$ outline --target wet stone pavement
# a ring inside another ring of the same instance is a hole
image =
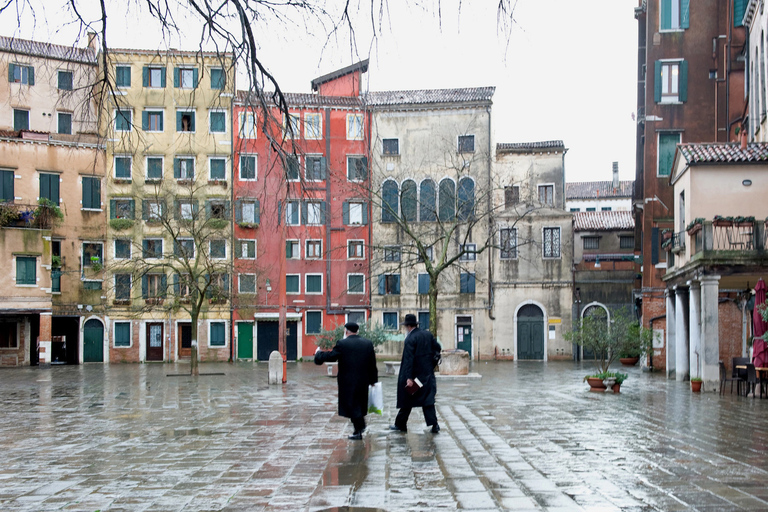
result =
[[[267,386],[267,365],[249,363],[202,365],[201,372],[225,375],[169,376],[186,371],[184,365],[93,365],[0,370],[0,511],[355,511],[457,510],[576,511],[694,511],[768,510],[768,401],[731,395],[692,394],[688,386],[632,367],[619,395],[590,393],[582,379],[592,368],[569,362],[491,362],[472,365],[482,380],[441,380],[438,384],[438,417],[443,430],[437,436],[427,432],[419,409],[412,414],[407,435],[386,430],[394,417],[394,378],[382,376],[385,393],[384,416],[368,416],[369,427],[362,442],[347,440],[352,425],[336,415],[336,381],[312,363],[289,364],[287,385]]]

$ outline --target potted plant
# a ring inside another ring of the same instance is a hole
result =
[[[358,335],[362,337],[370,340],[375,348],[384,343],[390,340],[390,333],[383,328],[380,324],[373,324],[369,321],[359,325]],[[315,336],[315,344],[323,350],[331,350],[335,345],[344,336],[344,326],[342,323],[331,330],[322,329],[320,333]],[[337,376],[337,363],[326,363],[328,376]]]
[[[755,220],[755,216],[738,216],[734,218],[734,223],[739,227],[753,227]]]
[[[696,218],[690,222],[686,228],[687,233],[692,236],[702,229],[703,224],[705,220],[704,218]]]
[[[611,313],[610,325],[605,311],[601,308],[595,308],[583,318],[580,325],[576,325],[574,329],[564,334],[565,339],[579,345],[595,354],[596,375],[591,375],[584,379],[591,385],[596,384],[596,379],[605,381],[610,365],[618,359],[620,354],[637,353],[639,357],[651,350],[652,338],[652,331],[641,326],[627,308],[618,309]]]
[[[663,240],[669,240],[673,237],[673,232],[670,228],[666,228],[661,231],[662,239]]]
[[[619,372],[614,373],[615,381],[612,387],[613,392],[616,394],[620,393],[620,388],[621,384],[625,381],[628,376],[628,374],[621,373]]]
[[[35,226],[42,229],[50,229],[55,221],[64,219],[63,211],[52,201],[46,198],[42,198],[38,200],[38,206],[35,208],[33,216]]]
[[[692,377],[690,380],[692,393],[693,392],[700,392],[701,390],[702,382],[702,378],[700,377]]]
[[[719,227],[728,227],[733,225],[733,217],[724,217],[719,215],[715,215],[713,219],[713,225]]]

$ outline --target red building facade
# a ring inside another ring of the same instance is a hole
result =
[[[233,304],[235,359],[267,360],[272,350],[278,350],[280,309],[285,312],[286,354],[288,361],[310,356],[315,352],[317,334],[323,329],[329,330],[350,320],[361,322],[368,320],[370,308],[368,249],[370,242],[370,211],[368,157],[369,118],[360,95],[361,74],[367,71],[368,62],[364,61],[313,80],[312,85],[317,94],[285,94],[289,117],[275,107],[267,111],[249,101],[248,93],[239,92],[234,105],[234,130],[233,171],[234,177]]]

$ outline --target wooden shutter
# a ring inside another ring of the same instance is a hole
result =
[[[320,178],[321,180],[325,180],[327,176],[327,158],[325,157],[320,157]]]
[[[180,276],[177,272],[173,276],[173,293],[175,296],[179,296],[180,292]]]
[[[49,175],[40,173],[39,177],[40,187],[40,198],[50,198],[50,182]]]
[[[655,265],[659,262],[659,227],[653,227],[651,233],[651,263]]]
[[[149,68],[146,66],[144,66],[142,72],[142,81],[143,87],[148,87],[149,85]]]
[[[165,88],[166,86],[166,68],[164,67],[161,68],[161,87]]]
[[[176,67],[175,67],[173,71],[173,84],[174,88],[179,88],[180,86],[180,68]]]
[[[174,169],[174,178],[177,179],[181,178],[181,162],[180,158],[174,158],[173,171]]]
[[[306,201],[302,201],[301,204],[301,222],[302,226],[307,224],[308,216],[308,205]]]
[[[34,67],[29,65],[28,70],[28,85],[34,85],[35,83],[34,71]]]
[[[109,213],[109,219],[113,219],[117,218],[116,212],[117,208],[117,201],[114,199],[110,199],[109,208],[110,212]]]
[[[329,216],[327,214],[327,204],[325,201],[321,201],[323,202],[320,202],[320,211],[321,217],[320,222],[323,226],[324,225],[326,224],[326,220]]]
[[[260,202],[257,198],[254,202],[254,223],[258,225],[259,223],[260,225]]]
[[[363,201],[362,206],[362,222],[363,226],[368,224],[368,203]]]
[[[91,204],[93,192],[92,191],[92,180],[83,176],[82,181],[82,208],[92,208]]]
[[[345,225],[349,225],[349,202],[344,201],[342,205],[342,210],[343,224]]]
[[[660,28],[662,30],[666,30],[671,28],[671,0],[660,0],[661,9]]]
[[[378,291],[379,295],[385,295],[386,293],[386,275],[382,274],[379,275],[378,287]]]
[[[14,201],[14,171],[1,171],[0,174],[3,177],[0,181],[0,200],[7,201]]]
[[[655,61],[654,66],[654,101],[657,103],[661,102],[662,86],[662,79],[661,75],[662,63],[661,61]]]
[[[144,220],[148,220],[149,216],[149,204],[147,200],[142,200],[142,219]]]
[[[148,276],[146,275],[142,275],[142,285],[141,283],[142,289],[142,298],[146,299],[147,297],[148,299]]]
[[[149,130],[149,112],[147,111],[143,111],[142,114],[142,130],[146,131]]]
[[[687,93],[688,71],[688,64],[686,60],[679,61],[678,89],[678,98],[680,102],[687,102]]]
[[[199,71],[198,68],[194,68],[193,71],[193,88],[197,88],[198,84],[199,75]]]
[[[11,63],[9,63],[8,74],[8,79],[9,83],[13,83],[14,82],[15,64]]]
[[[399,295],[400,293],[400,276],[401,275],[397,274],[393,276],[393,282],[394,280],[393,287],[393,294]]]
[[[178,132],[182,131],[182,112],[177,110],[176,115],[176,131]]]
[[[427,294],[429,289],[429,274],[418,274],[418,294]]]
[[[680,0],[680,28],[688,29],[690,24],[690,0]]]
[[[132,220],[135,218],[135,200],[130,198],[129,203],[129,214],[128,218]]]
[[[242,222],[242,206],[243,202],[242,199],[238,199],[236,200],[235,201],[235,221],[239,223],[240,222]]]

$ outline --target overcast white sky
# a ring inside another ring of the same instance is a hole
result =
[[[424,5],[407,4],[401,0],[390,0],[379,36],[371,43],[370,10],[353,13],[358,47],[352,52],[346,33],[327,43],[324,29],[314,23],[279,24],[272,21],[254,27],[262,59],[286,92],[310,92],[311,79],[362,59],[371,58],[366,85],[370,90],[496,86],[493,113],[495,142],[526,142],[561,139],[569,149],[566,160],[566,181],[610,180],[612,161],[619,161],[621,179],[634,179],[635,123],[632,117],[636,103],[637,25],[632,12],[638,0],[517,0],[514,25],[508,35],[498,29],[495,0],[463,0],[460,13],[457,6],[460,0],[441,0],[439,16],[435,0],[413,0]],[[164,41],[155,22],[141,13],[143,2],[107,2],[110,8],[108,44],[112,47],[197,49],[200,33],[189,14],[176,13],[178,24],[191,27],[185,37]],[[71,45],[78,36],[78,25],[61,23],[72,15],[53,5],[66,3],[61,0],[27,0],[37,7],[34,19],[27,8],[21,14],[9,9],[0,15],[0,34]],[[78,2],[80,12],[94,16],[96,0]],[[125,3],[131,6],[127,17]]]

